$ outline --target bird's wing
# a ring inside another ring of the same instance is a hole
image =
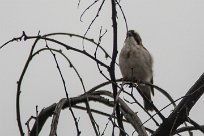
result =
[[[154,95],[154,88],[155,87],[151,86],[151,90],[153,97]],[[153,84],[153,78],[152,76],[150,83]]]

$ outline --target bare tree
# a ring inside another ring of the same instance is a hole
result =
[[[112,22],[113,29],[112,32],[112,53],[110,56],[101,44],[101,41],[106,33],[101,27],[98,40],[96,43],[93,39],[85,37],[86,35],[99,15],[104,4],[105,0],[100,1],[96,0],[85,9],[82,16],[95,4],[101,2],[97,12],[91,23],[88,27],[87,30],[83,36],[71,33],[53,33],[44,35],[30,36],[24,32],[20,37],[14,38],[3,45],[0,48],[1,49],[11,42],[24,40],[25,41],[33,39],[36,41],[33,44],[28,57],[18,81],[16,97],[16,115],[20,134],[25,136],[25,130],[23,130],[21,119],[20,98],[22,82],[32,60],[40,53],[48,51],[51,53],[64,86],[65,98],[63,98],[56,103],[54,102],[49,106],[43,109],[39,113],[36,105],[36,116],[32,116],[26,123],[28,130],[28,135],[35,136],[39,134],[48,118],[52,116],[52,122],[50,130],[50,136],[53,136],[57,134],[57,128],[61,110],[69,110],[73,118],[76,131],[76,135],[80,135],[82,133],[79,126],[79,122],[73,110],[75,108],[87,112],[87,113],[96,136],[104,135],[106,128],[102,131],[99,128],[100,124],[95,119],[92,113],[101,115],[110,120],[106,123],[111,123],[113,127],[112,131],[112,135],[117,135],[116,130],[119,131],[119,135],[125,136],[126,135],[133,135],[146,136],[148,135],[147,131],[154,136],[174,135],[188,130],[190,136],[192,134],[191,130],[198,130],[204,133],[204,126],[197,123],[188,116],[192,108],[204,92],[204,74],[200,77],[184,96],[179,99],[182,99],[178,105],[174,104],[176,103],[166,91],[155,85],[141,81],[137,83],[129,83],[125,85],[130,87],[126,89],[120,86],[122,79],[117,79],[115,75],[115,68],[117,64],[116,60],[118,52],[117,45],[117,12],[116,7],[119,7],[125,21],[127,30],[128,30],[126,19],[119,1],[115,0],[111,0]],[[137,85],[139,84],[144,84],[153,87],[164,95],[170,102],[170,104],[160,110],[151,102],[147,100],[156,112],[153,116],[148,111],[144,110],[144,114],[151,116],[149,120],[153,120],[158,127],[156,131],[151,128],[147,128],[135,111],[130,106],[136,104],[143,108],[143,107],[137,99],[133,90],[140,92],[141,96],[145,99]],[[83,78],[80,74],[80,69],[76,68],[69,57],[64,52],[69,51],[79,53],[79,56],[84,56],[95,62],[99,72],[106,80],[106,82],[95,85],[91,90],[86,90],[83,82]],[[66,81],[58,61],[57,55],[60,55],[66,59],[71,68],[73,68],[76,75],[79,79],[83,88],[83,92],[81,95],[74,97],[69,97],[69,91],[66,86]],[[84,44],[82,49],[77,48],[55,39],[55,36],[69,36],[78,38],[82,40],[82,45],[86,41],[94,45],[95,53],[91,54],[84,49]],[[112,112],[108,113],[101,109],[92,108],[89,102],[96,102],[112,108]],[[172,113],[167,118],[160,112],[170,105],[175,107]],[[97,57],[97,54],[100,49],[110,61],[110,63],[103,61]],[[129,132],[124,128],[124,124],[130,124],[135,131]],[[36,46],[40,41],[45,41],[45,46],[36,50]],[[30,130],[30,120],[34,119],[36,121]],[[119,96],[122,93],[130,98],[128,100]],[[153,117],[157,114],[161,119],[161,123]],[[112,86],[110,90],[102,89],[108,85]],[[181,124],[185,124],[185,127],[179,128]],[[106,73],[101,69],[106,69],[108,73]],[[192,125],[187,126],[187,122]],[[81,106],[80,104],[84,104],[86,106]],[[55,45],[54,48],[51,43]]]

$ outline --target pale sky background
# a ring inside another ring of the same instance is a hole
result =
[[[134,29],[139,32],[143,40],[143,44],[151,53],[154,59],[154,83],[166,90],[176,99],[184,95],[204,71],[204,24],[204,0],[155,0],[157,1],[137,0],[121,0],[121,5],[126,16],[129,29]],[[37,0],[33,1],[29,0],[0,0],[0,37],[0,45],[13,38],[21,35],[23,30],[28,35],[36,35],[39,30],[43,34],[58,32],[62,32],[73,33],[83,35],[96,13],[99,3],[95,5],[92,9],[88,10],[82,19],[84,21],[80,23],[80,16],[86,7],[93,2],[90,0],[81,0],[80,7],[77,6],[79,0]],[[32,62],[26,74],[22,84],[21,105],[22,123],[25,133],[27,128],[24,124],[31,115],[35,115],[35,106],[38,105],[40,110],[56,102],[65,97],[63,86],[53,58],[48,51],[37,56]],[[14,42],[0,50],[0,89],[1,93],[0,98],[1,109],[0,124],[0,135],[9,136],[14,136],[19,135],[16,118],[15,106],[16,88],[18,80],[33,42],[31,39],[30,41]],[[69,51],[66,53],[78,69],[84,81],[87,90],[100,83],[106,80],[99,74],[94,62],[77,53]],[[101,44],[110,54],[112,51],[112,31],[110,1],[107,0],[104,5],[99,16],[86,37],[92,38],[96,41],[98,40],[99,30],[103,25],[103,33],[107,28],[107,33],[104,37]],[[58,59],[64,73],[65,78],[70,96],[76,96],[84,92],[78,80],[72,70],[62,57],[58,56]],[[70,116],[69,110],[64,110],[61,115],[58,131],[58,136],[65,136],[68,132],[71,135],[76,135],[73,120]],[[202,125],[204,124],[204,107],[204,97],[202,96],[191,111],[190,117]],[[122,48],[126,30],[124,20],[119,10],[118,12],[118,51]],[[91,131],[86,132],[88,119],[86,113],[74,110],[77,117],[80,117],[79,125],[82,132],[82,136],[93,135],[93,129],[88,129]],[[153,101],[160,109],[169,103],[161,94],[156,92]],[[70,45],[82,49],[81,40],[64,37],[59,39],[65,41]],[[108,120],[107,118],[101,120],[100,116],[95,116],[102,125],[101,129],[102,131]],[[41,135],[49,135],[50,119],[46,125],[46,129],[42,131]],[[96,49],[91,45],[85,42],[85,50],[92,52],[91,48]],[[148,118],[147,115],[140,114],[140,108],[138,114],[144,122]],[[170,106],[163,114],[167,117],[172,109]],[[122,77],[117,66],[116,71],[117,78]],[[105,60],[101,55],[100,58],[108,65],[111,60]],[[39,42],[38,49],[45,45],[44,42]],[[147,125],[155,129],[150,121]],[[196,133],[197,136],[201,136],[201,133]],[[95,102],[91,105],[96,107]],[[110,124],[109,130],[113,129]],[[51,47],[59,48],[55,45]],[[106,70],[102,71],[107,74]],[[129,129],[130,125],[125,128]]]

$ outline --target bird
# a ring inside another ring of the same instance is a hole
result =
[[[119,55],[119,67],[124,81],[136,82],[141,81],[147,82],[153,84],[153,69],[152,71],[153,63],[153,59],[151,55],[147,49],[143,46],[141,37],[140,36],[137,32],[133,30],[129,30],[128,32],[127,30],[126,38],[124,42],[124,44]],[[151,92],[153,96],[154,94],[153,86],[152,88],[151,86],[144,84],[138,84],[138,86],[139,88],[146,97],[147,98],[152,102],[151,96]],[[144,104],[144,109],[148,111],[152,111],[153,109],[151,105],[143,98]]]

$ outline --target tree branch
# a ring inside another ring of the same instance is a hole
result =
[[[117,91],[117,87],[115,75],[115,64],[118,51],[117,48],[117,23],[116,19],[117,15],[116,6],[116,2],[115,0],[111,0],[112,12],[112,17],[113,33],[113,45],[112,56],[112,60],[110,64],[109,72],[112,83],[113,81],[112,85],[114,101],[116,105],[116,112],[117,120],[119,128],[123,129],[121,131],[120,129],[120,134],[123,136],[127,135],[124,132],[124,128],[122,120],[122,117],[120,111],[119,105],[116,101]]]
[[[175,109],[169,116],[160,126],[155,132],[153,135],[154,136],[162,136],[169,135],[175,131],[184,121],[187,121],[189,113],[192,108],[198,100],[201,97],[204,92],[204,74],[201,75],[201,76],[196,82],[189,90],[186,94],[185,96],[178,105]]]

